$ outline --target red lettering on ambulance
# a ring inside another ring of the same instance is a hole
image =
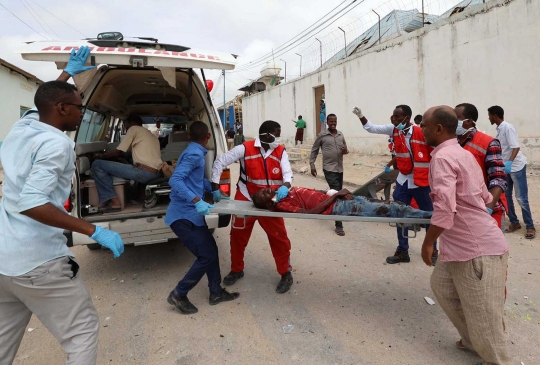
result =
[[[47,47],[41,50],[44,51],[61,51],[61,47],[59,46],[51,46]]]

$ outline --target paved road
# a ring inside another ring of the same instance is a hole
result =
[[[421,237],[412,241],[412,263],[392,266],[384,263],[385,257],[393,252],[396,244],[395,230],[383,224],[345,223],[346,237],[339,237],[333,234],[333,222],[289,219],[286,224],[293,247],[292,255],[295,283],[290,293],[279,295],[274,291],[279,279],[264,232],[257,225],[247,250],[245,278],[232,287],[242,294],[239,300],[210,307],[205,278],[189,296],[199,308],[199,314],[183,316],[166,303],[165,298],[193,261],[191,254],[178,242],[140,247],[128,247],[122,257],[115,260],[109,251],[90,251],[82,246],[74,250],[100,316],[101,326],[98,364],[288,364],[476,364],[479,360],[474,355],[454,349],[458,335],[438,305],[430,306],[423,301],[425,296],[433,297],[429,284],[430,269],[421,263],[420,252]],[[526,241],[516,234],[508,235],[512,248],[510,264],[506,321],[510,337],[509,346],[516,363],[538,364],[540,357],[540,322],[537,306],[540,301],[540,257],[537,241]],[[33,331],[26,333],[15,364],[63,364],[63,349],[34,317],[29,326]],[[229,272],[228,242],[229,229],[218,229],[215,234],[220,250],[222,274]],[[325,185],[321,180],[297,174],[294,184],[321,188]],[[293,333],[283,334],[282,326],[294,324]]]

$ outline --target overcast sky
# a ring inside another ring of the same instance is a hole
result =
[[[55,79],[58,73],[54,64],[24,61],[16,52],[24,41],[51,39],[81,39],[87,37],[96,37],[99,32],[119,31],[125,36],[148,36],[157,38],[161,42],[238,54],[238,68],[272,51],[310,26],[320,18],[344,1],[341,0],[175,0],[130,1],[124,0],[63,1],[53,0],[0,0],[1,4],[22,20],[19,20],[0,5],[0,57],[45,80]],[[343,34],[337,29],[340,25],[347,33],[349,43],[376,22],[376,15],[370,11],[375,8],[383,17],[393,9],[408,10],[421,7],[422,0],[357,0],[346,9],[353,9],[316,36],[323,41],[325,49],[323,53],[325,60],[344,46]],[[303,54],[302,72],[312,71],[318,56],[318,42],[312,38],[279,57],[287,63],[288,80],[299,77],[300,59],[295,53]],[[227,100],[239,93],[237,89],[260,75],[260,66],[244,71],[227,74]],[[426,13],[440,14],[458,2],[458,0],[424,0]],[[222,84],[213,94],[218,106],[223,101]],[[212,72],[206,77],[218,82],[220,72]],[[354,0],[346,0],[339,9],[347,7]],[[277,59],[280,65],[285,64]]]

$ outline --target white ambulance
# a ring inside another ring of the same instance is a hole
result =
[[[164,218],[169,201],[170,190],[166,178],[143,185],[119,178],[114,179],[115,189],[125,207],[119,212],[99,214],[95,182],[90,174],[91,154],[113,150],[118,146],[124,130],[122,119],[131,113],[138,114],[146,122],[155,123],[159,121],[171,127],[171,132],[162,139],[162,160],[167,161],[175,160],[188,145],[187,131],[191,122],[202,121],[208,125],[212,136],[207,147],[206,164],[206,176],[209,180],[214,159],[226,151],[226,141],[220,119],[212,102],[203,69],[234,70],[236,56],[219,52],[191,49],[187,47],[160,43],[156,40],[130,40],[90,39],[90,40],[31,42],[26,44],[20,52],[25,60],[55,62],[58,69],[63,69],[67,63],[72,49],[85,45],[92,49],[87,63],[99,67],[75,76],[74,81],[81,94],[86,109],[79,130],[67,134],[76,142],[77,171],[72,184],[72,194],[65,207],[71,215],[120,233],[126,245],[142,245],[165,242],[176,237],[170,228],[165,225]],[[87,245],[91,250],[102,247],[88,237],[74,232],[65,232],[69,245]],[[205,218],[210,229],[229,226],[230,214],[211,214]],[[221,177],[220,185],[223,192],[230,193],[230,173],[227,169]],[[205,200],[211,200],[211,194]]]

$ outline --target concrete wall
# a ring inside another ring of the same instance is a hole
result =
[[[10,70],[0,64],[0,109],[2,117],[0,121],[0,144],[2,143],[14,123],[20,119],[20,113],[21,107],[32,108],[34,96],[38,86],[35,82],[29,82],[25,77],[20,74]]]
[[[243,120],[245,136],[257,136],[258,125],[269,118],[282,124],[282,139],[289,144],[294,140],[295,126],[290,120],[301,114],[308,123],[306,137],[312,141],[315,136],[315,127],[318,104],[314,97],[314,88],[324,84],[327,113],[335,113],[338,117],[338,127],[344,134],[351,149],[364,153],[387,153],[387,144],[384,137],[368,134],[351,111],[355,105],[360,107],[368,119],[377,124],[389,123],[389,118],[396,104],[409,104],[414,114],[422,114],[428,107],[441,104],[455,105],[462,102],[475,103],[480,113],[478,128],[494,136],[497,132],[487,119],[487,108],[496,104],[505,108],[505,119],[516,127],[525,153],[531,163],[540,163],[540,73],[537,68],[540,63],[540,0],[496,0],[475,8],[364,52],[334,66],[243,99]]]

